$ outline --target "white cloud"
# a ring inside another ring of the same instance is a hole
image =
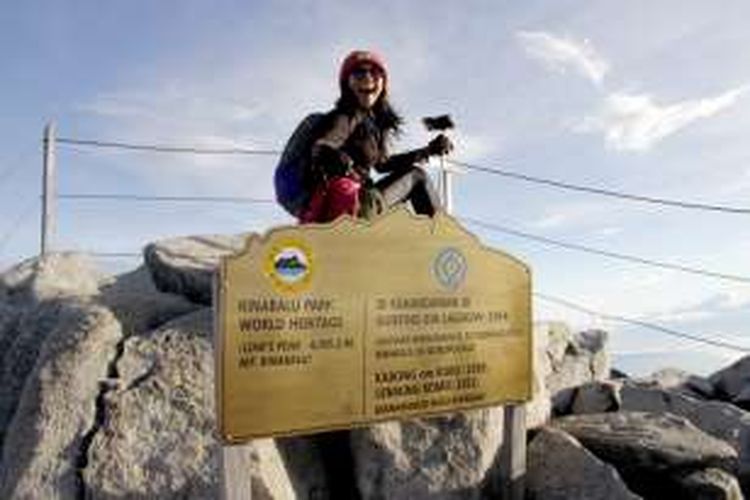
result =
[[[702,320],[722,315],[733,312],[740,312],[746,309],[750,303],[750,293],[746,290],[736,287],[708,297],[689,305],[685,305],[664,310],[658,311],[653,311],[644,315],[647,319],[662,322],[684,323]]]
[[[612,216],[611,205],[599,202],[567,202],[563,203],[557,203],[544,207],[539,217],[529,219],[528,226],[533,229],[556,229],[569,228],[594,223],[605,224],[611,220]],[[600,230],[596,230],[594,234],[600,234]],[[615,234],[611,232],[607,234]]]
[[[737,178],[733,179],[722,187],[719,191],[720,194],[725,195],[735,195],[740,194],[746,191],[750,191],[750,167],[747,167]]]
[[[620,234],[624,231],[624,228],[619,226],[607,226],[597,230],[595,234],[603,237],[607,237],[614,236]]]
[[[675,271],[660,269],[643,269],[639,271],[628,270],[621,272],[618,277],[618,289],[626,289],[632,292],[639,290],[644,291],[648,289],[660,288],[666,285],[674,276]],[[636,300],[631,309],[637,309],[641,300]]]
[[[536,220],[531,223],[532,226],[538,229],[545,229],[558,228],[571,222],[571,220],[575,218],[575,215],[571,213],[562,213],[559,212],[555,213],[549,213]]]
[[[454,144],[455,149],[452,155],[455,158],[459,158],[465,162],[478,162],[490,156],[495,155],[503,148],[502,139],[495,136],[457,129],[448,134]],[[428,135],[425,140],[431,139],[433,135]]]
[[[596,115],[585,118],[581,124],[574,129],[580,132],[603,132],[606,147],[619,151],[646,151],[662,140],[701,119],[710,117],[732,106],[750,86],[745,85],[728,91],[714,97],[683,101],[672,104],[662,105],[655,103],[651,96],[642,94],[637,95],[621,93],[615,93],[608,96],[601,111]]]
[[[596,51],[588,40],[579,41],[568,38],[562,38],[543,32],[521,32],[517,35],[527,54],[543,63],[550,68],[564,73],[569,67],[596,84],[600,85],[609,69],[609,63]]]
[[[223,97],[201,95],[201,90],[184,87],[179,91],[172,86],[152,88],[150,93],[139,91],[105,93],[95,96],[91,101],[79,106],[78,111],[110,119],[177,119],[192,116],[199,118],[228,121],[237,121],[254,119],[262,110],[258,106],[252,107],[235,100]]]
[[[611,355],[618,356],[640,356],[649,355],[672,354],[679,352],[695,352],[705,348],[703,345],[690,343],[686,343],[682,345],[674,345],[672,342],[667,348],[659,346],[647,348],[616,349],[611,351]],[[666,342],[669,342],[668,337]]]

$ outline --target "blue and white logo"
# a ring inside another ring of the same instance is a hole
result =
[[[466,259],[462,253],[457,248],[445,248],[439,252],[433,263],[433,273],[439,283],[445,288],[451,290],[457,289],[464,281],[468,267]]]
[[[274,267],[278,277],[283,281],[287,283],[295,283],[303,279],[309,273],[309,264],[308,259],[303,250],[295,247],[287,247],[278,252],[274,257]]]

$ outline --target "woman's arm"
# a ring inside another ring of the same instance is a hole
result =
[[[342,175],[353,167],[353,160],[340,149],[346,142],[356,126],[356,121],[354,117],[350,117],[342,113],[336,113],[332,118],[330,126],[323,135],[314,142],[312,148],[312,161],[313,169],[327,177]]]
[[[442,155],[447,154],[453,149],[453,144],[444,134],[440,134],[432,139],[426,147],[417,149],[404,153],[388,157],[386,156],[386,160],[375,166],[376,170],[381,173],[386,173],[400,170],[428,160],[430,156]]]
[[[387,157],[386,160],[376,165],[375,170],[380,173],[388,173],[411,167],[416,164],[426,161],[429,157],[429,153],[428,148],[421,148],[410,151]]]

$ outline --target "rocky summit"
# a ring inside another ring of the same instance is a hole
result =
[[[199,499],[218,498],[220,446],[216,436],[211,290],[212,274],[220,257],[243,247],[243,235],[181,238],[150,244],[144,252],[144,266],[122,276],[105,276],[80,254],[54,254],[22,263],[0,274],[0,499],[103,499],[126,498]],[[606,331],[572,332],[562,323],[534,324],[534,398],[526,407],[528,452],[525,482],[529,499],[741,499],[750,486],[750,415],[746,412],[750,383],[750,357],[705,378],[666,369],[646,379],[611,378]],[[489,408],[437,417],[388,422],[361,429],[299,437],[257,440],[239,450],[247,476],[251,478],[253,499],[467,499],[500,498],[498,458],[503,448],[503,408]]]

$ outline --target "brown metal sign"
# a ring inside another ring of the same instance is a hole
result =
[[[402,209],[369,223],[344,218],[333,224],[277,228],[265,236],[250,235],[244,252],[222,260],[217,287],[216,342],[217,358],[216,383],[220,433],[225,441],[235,443],[258,437],[296,434],[351,427],[378,421],[528,400],[531,396],[531,354],[530,271],[523,263],[505,253],[482,246],[475,237],[444,213],[430,219],[411,215]]]

